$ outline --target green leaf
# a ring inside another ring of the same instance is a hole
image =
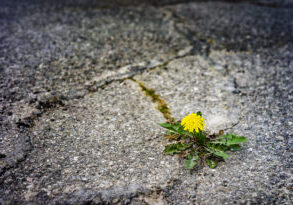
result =
[[[230,151],[234,151],[232,152],[237,151],[241,150],[241,146],[237,144],[233,145],[231,145],[228,147]]]
[[[206,162],[209,167],[213,169],[217,167],[218,163],[218,161],[210,159],[206,159]]]
[[[227,135],[223,135],[222,134],[221,139],[225,139],[227,143],[228,146],[236,144],[244,143],[248,141],[248,138],[244,137],[231,134],[225,134]]]
[[[175,125],[167,123],[157,123],[164,128],[169,130],[174,133],[174,132],[177,133],[178,133],[177,128],[178,130],[177,125]]]
[[[228,158],[230,156],[227,154],[219,147],[209,146],[211,147],[206,148],[206,150],[215,155],[223,158],[224,159]]]
[[[171,131],[172,132],[174,132],[178,134],[191,137],[192,135],[192,134],[184,130],[184,128],[178,123],[174,124],[164,123],[157,123],[164,128],[165,128]]]
[[[195,165],[196,165],[199,158],[199,156],[195,155],[196,156],[190,155],[188,155],[188,158],[185,162],[185,167],[188,169],[193,169]]]
[[[164,128],[169,129],[173,129],[173,125],[168,123],[157,123]]]
[[[178,142],[178,143],[165,146],[165,148],[164,153],[168,155],[172,155],[180,153],[180,152],[185,150],[191,147],[193,145],[189,144],[183,144],[180,142]]]
[[[195,135],[200,145],[203,145],[207,140],[206,134],[200,130],[199,129],[199,133],[198,131]]]
[[[248,141],[248,138],[244,137],[231,134],[225,134],[227,135],[222,135],[220,139],[219,140],[211,141],[212,144],[218,144],[227,146],[236,145],[241,144],[239,143],[244,143]]]

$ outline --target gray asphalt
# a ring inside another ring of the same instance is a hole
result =
[[[115,1],[74,0],[58,1],[10,1],[2,0],[0,6],[0,203],[9,204],[207,204],[293,204],[293,142],[292,138],[293,132],[293,2],[289,0],[213,1]],[[220,129],[248,137],[249,141],[242,151],[230,154],[230,158],[213,170],[206,167],[199,166],[191,172],[185,169],[182,159],[161,154],[165,145],[169,143],[164,137],[164,131],[156,123],[167,121],[149,97],[145,95],[138,84],[130,77],[153,89],[167,104],[173,117],[178,120],[192,112],[202,111],[211,132],[216,132]]]

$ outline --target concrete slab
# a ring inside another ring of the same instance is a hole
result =
[[[102,84],[108,84],[108,78],[121,79],[127,77],[127,73],[137,70],[163,63],[177,56],[181,50],[190,45],[189,41],[176,31],[172,22],[161,10],[150,7],[146,8],[119,8],[107,9],[76,7],[63,7],[57,3],[48,4],[28,1],[15,3],[4,2],[0,9],[1,51],[0,55],[1,73],[1,116],[2,128],[0,149],[4,162],[0,164],[0,173],[7,168],[15,165],[20,160],[24,159],[31,147],[29,143],[21,143],[29,140],[28,134],[24,129],[31,126],[32,119],[47,109],[63,103],[65,99],[81,98],[89,92],[97,89]],[[21,136],[6,132],[7,128],[15,133],[22,132]]]
[[[114,83],[104,89],[100,89],[97,93],[91,94],[80,100],[74,100],[62,108],[48,112],[38,119],[32,130],[32,141],[34,148],[22,169],[24,173],[19,173],[24,180],[20,194],[25,200],[37,202],[41,199],[39,195],[43,193],[43,201],[45,194],[48,201],[61,195],[65,195],[76,191],[80,192],[89,189],[96,192],[96,200],[101,200],[98,195],[102,192],[105,196],[105,201],[119,198],[126,190],[131,189],[134,194],[140,190],[145,191],[160,187],[164,187],[174,174],[178,173],[179,163],[176,158],[161,155],[167,140],[162,136],[162,131],[156,123],[165,121],[162,116],[142,92],[137,84],[128,80],[121,83]],[[4,183],[10,180],[6,179]]]
[[[86,6],[73,6],[54,4],[25,3],[15,4],[3,0],[0,10],[0,76],[0,126],[0,202],[10,204],[78,204],[92,203],[97,204],[228,204],[289,204],[293,202],[292,159],[292,112],[292,83],[293,57],[291,7],[261,5],[254,2],[237,4],[218,2],[179,4],[157,8],[153,7],[140,7],[106,8]],[[149,97],[145,96],[136,82],[126,79],[131,76],[144,83],[146,87],[151,88],[167,103],[173,116],[178,120],[191,112],[202,111],[211,132],[216,132],[221,128],[250,138],[242,151],[233,154],[215,170],[200,166],[192,172],[185,170],[182,159],[161,155],[167,141],[163,135],[164,131],[155,123],[166,121]]]

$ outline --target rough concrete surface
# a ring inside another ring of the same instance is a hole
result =
[[[4,1],[0,1],[0,154],[0,204],[293,204],[293,128],[293,12],[292,1],[257,0],[253,1],[160,1],[81,1]],[[164,137],[164,130],[156,124],[166,120],[149,97],[145,95],[136,81],[142,82],[147,88],[151,88],[167,103],[173,117],[178,120],[192,112],[202,111],[210,132],[216,132],[220,129],[248,137],[249,141],[240,152],[230,154],[230,158],[214,169],[199,166],[192,171],[185,170],[182,159],[161,154],[165,145],[169,143]]]

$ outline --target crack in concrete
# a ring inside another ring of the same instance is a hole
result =
[[[242,118],[244,117],[240,116],[237,122],[234,123],[230,126],[223,129],[223,131],[226,131],[232,129],[238,125],[242,120]]]
[[[161,61],[152,61],[144,62],[132,65],[128,65],[120,68],[113,74],[109,75],[105,77],[102,76],[99,80],[86,82],[84,88],[79,89],[74,91],[69,91],[65,93],[58,92],[52,93],[50,97],[45,97],[37,102],[36,108],[40,111],[35,113],[30,116],[20,120],[16,123],[18,127],[24,127],[29,128],[33,126],[33,122],[44,113],[49,110],[53,109],[60,106],[64,106],[66,101],[82,98],[91,93],[96,92],[100,89],[114,82],[119,81],[121,82],[127,79],[133,78],[135,75],[139,75],[148,70],[152,70],[158,68],[164,67],[173,61],[178,59],[183,58],[189,55],[194,55],[197,53],[203,56],[208,57],[210,52],[211,42],[210,41],[200,37],[186,26],[186,19],[182,16],[180,16],[171,11],[167,9],[163,8],[162,11],[164,12],[177,23],[174,25],[174,29],[185,38],[190,42],[190,46],[184,48],[177,52],[177,55],[171,57],[165,60]],[[180,29],[178,25],[177,24],[180,24],[184,25],[184,29]],[[188,33],[183,33],[185,29]],[[195,40],[194,37],[195,37],[200,40]],[[204,43],[205,45],[200,44]]]
[[[21,119],[16,123],[19,130],[23,137],[23,141],[29,142],[29,147],[24,154],[21,159],[17,160],[13,165],[5,167],[0,174],[0,176],[4,175],[6,171],[12,168],[18,167],[21,162],[25,161],[33,147],[29,133],[31,128],[34,126],[34,122],[45,113],[50,110],[65,106],[67,101],[75,99],[80,99],[91,93],[97,92],[100,89],[116,81],[121,82],[128,79],[133,79],[133,81],[137,83],[146,94],[149,92],[153,92],[153,96],[149,95],[152,99],[158,105],[157,108],[163,115],[167,122],[174,121],[168,106],[155,92],[154,90],[148,88],[140,82],[139,82],[132,78],[149,70],[153,70],[157,68],[163,68],[173,61],[191,55],[199,54],[208,60],[210,60],[209,56],[211,51],[211,46],[212,42],[199,36],[199,35],[187,27],[187,19],[163,7],[162,11],[169,17],[171,22],[174,22],[174,29],[186,39],[190,42],[190,46],[182,49],[176,55],[162,61],[157,61],[143,62],[138,64],[125,66],[118,69],[114,74],[103,76],[100,79],[88,82],[80,89],[73,92],[69,91],[66,93],[57,92],[48,97],[41,100],[37,103],[36,108],[39,110],[28,117]],[[144,198],[148,195],[144,192],[134,192],[137,194],[127,199],[130,200],[140,197]],[[225,129],[226,130],[233,128],[240,122],[240,120],[230,127]],[[106,198],[102,197],[100,201],[109,201]],[[165,194],[163,191],[159,195]]]
[[[56,108],[66,106],[66,101],[77,99],[80,99],[91,93],[93,93],[116,81],[121,82],[127,79],[130,79],[148,70],[153,70],[157,68],[163,68],[173,61],[179,59],[186,57],[186,56],[198,54],[209,60],[209,56],[211,51],[211,47],[212,41],[205,39],[187,27],[187,20],[186,18],[175,13],[166,8],[162,7],[161,9],[174,25],[174,29],[186,39],[190,42],[190,46],[184,48],[177,52],[177,55],[168,58],[168,59],[157,61],[148,61],[132,65],[128,65],[120,68],[113,74],[100,77],[98,80],[90,81],[86,82],[83,88],[65,93],[57,92],[51,94],[51,96],[44,98],[38,101],[35,107],[38,111],[33,113],[29,116],[19,120],[16,124],[20,130],[19,133],[26,137],[22,140],[30,142],[29,129],[33,127],[36,120],[48,111]],[[170,121],[174,120],[170,113],[164,113],[160,108],[168,107],[166,103],[161,103],[158,107],[159,111],[163,114],[166,120]],[[26,152],[22,158],[13,165],[4,168],[0,174],[1,177],[7,170],[16,166],[20,162],[25,160],[28,155]],[[33,149],[33,145],[29,143],[28,151]],[[145,90],[148,90],[144,85],[140,84],[140,87]],[[183,25],[183,29],[179,27]]]
[[[152,61],[144,62],[132,65],[128,65],[120,68],[113,74],[107,75],[101,77],[97,80],[86,82],[84,87],[80,89],[64,93],[58,92],[52,93],[50,97],[45,97],[37,102],[37,104],[35,107],[38,111],[33,113],[29,116],[19,120],[16,124],[18,128],[20,128],[20,132],[29,138],[25,140],[31,140],[28,134],[30,128],[34,126],[34,122],[45,113],[49,110],[51,110],[61,106],[66,106],[66,101],[76,99],[80,99],[91,93],[96,92],[100,89],[116,81],[121,82],[127,79],[130,79],[137,75],[141,74],[146,71],[164,67],[173,61],[179,59],[183,58],[190,55],[195,55],[196,53],[205,57],[205,58],[209,58],[211,43],[210,41],[200,37],[186,26],[187,21],[184,17],[180,16],[169,10],[163,7],[162,10],[171,20],[169,21],[174,22],[174,29],[186,39],[190,42],[190,46],[184,48],[177,52],[177,55],[170,57],[167,59],[159,61]],[[162,112],[167,121],[172,120],[171,113],[167,114]],[[12,166],[6,167],[0,175],[4,174],[7,169],[14,167],[19,163],[17,162]],[[25,154],[20,161],[24,161],[28,154]],[[30,142],[30,148],[27,150],[32,150],[33,146]],[[183,25],[183,29],[179,27]]]
[[[169,108],[165,101],[157,94],[156,94],[155,90],[148,88],[141,82],[138,81],[133,78],[131,78],[131,80],[139,85],[141,89],[145,94],[147,96],[151,97],[152,101],[157,104],[157,108],[163,115],[167,122],[174,122],[175,120],[172,116]]]
[[[53,93],[50,97],[47,97],[39,101],[35,107],[38,111],[33,113],[29,116],[18,120],[16,124],[20,131],[21,136],[26,136],[21,140],[29,142],[29,147],[25,149],[29,151],[33,149],[33,147],[29,134],[29,129],[33,127],[35,121],[45,113],[50,110],[60,107],[66,106],[66,101],[76,99],[80,99],[91,93],[96,92],[100,89],[114,82],[119,81],[121,82],[127,79],[129,79],[148,70],[150,70],[167,66],[169,63],[177,59],[183,58],[191,54],[191,49],[192,48],[188,47],[178,52],[178,55],[172,57],[162,62],[155,61],[153,62],[146,62],[134,65],[125,66],[121,68],[113,75],[108,76],[97,81],[92,82],[87,85],[83,88],[74,92],[70,91],[64,94],[60,92]],[[29,156],[26,152],[22,157],[22,158],[18,160],[14,164],[9,166],[5,166],[0,173],[0,176],[4,175],[7,170],[17,166],[20,162],[24,161]],[[171,115],[168,119],[172,119]]]
[[[82,98],[87,95],[91,93],[96,92],[100,89],[116,81],[121,82],[127,79],[133,79],[134,76],[141,74],[146,71],[164,67],[173,61],[177,59],[183,58],[189,55],[193,55],[198,53],[210,61],[209,54],[210,56],[212,42],[206,39],[199,37],[195,32],[191,30],[186,27],[186,19],[185,18],[165,9],[170,15],[173,20],[178,22],[178,24],[174,25],[174,28],[184,36],[190,42],[191,46],[184,49],[175,56],[171,57],[163,62],[157,62],[145,63],[134,65],[129,65],[118,69],[117,73],[113,75],[108,76],[97,81],[91,82],[83,88],[74,93],[70,92],[64,94],[60,93],[57,93],[50,97],[41,101],[39,101],[37,107],[39,111],[26,118],[22,119],[16,123],[19,129],[20,129],[19,133],[23,133],[25,136],[23,137],[24,141],[30,141],[29,135],[25,135],[34,124],[34,123],[43,113],[61,106],[65,106],[64,102],[69,100]],[[5,167],[5,169],[0,174],[1,177],[8,169],[19,166],[17,165],[25,160],[31,150],[27,150],[25,154],[22,159],[17,161],[14,166]],[[141,196],[146,197],[147,193],[139,191],[134,191],[130,197],[126,196],[127,200],[131,201],[136,198]],[[141,83],[137,82],[144,92],[152,90]],[[233,128],[241,122],[242,118],[241,116],[238,121],[229,127],[223,130],[228,130]],[[164,116],[167,121],[172,119],[171,114],[167,112],[166,116],[159,108],[158,104],[158,108]],[[101,201],[105,203],[109,202],[108,199],[101,196]],[[164,191],[161,190],[159,195],[165,195]],[[185,26],[185,28],[181,30],[180,25]],[[105,196],[109,193],[103,192]],[[66,200],[72,198],[70,197],[66,197]],[[121,199],[115,202],[120,202],[123,200]],[[153,100],[159,104],[158,100]],[[33,148],[32,143],[29,147]],[[246,1],[249,2],[255,2],[253,1]],[[152,189],[151,192],[155,192]],[[78,196],[72,196],[76,198]]]

